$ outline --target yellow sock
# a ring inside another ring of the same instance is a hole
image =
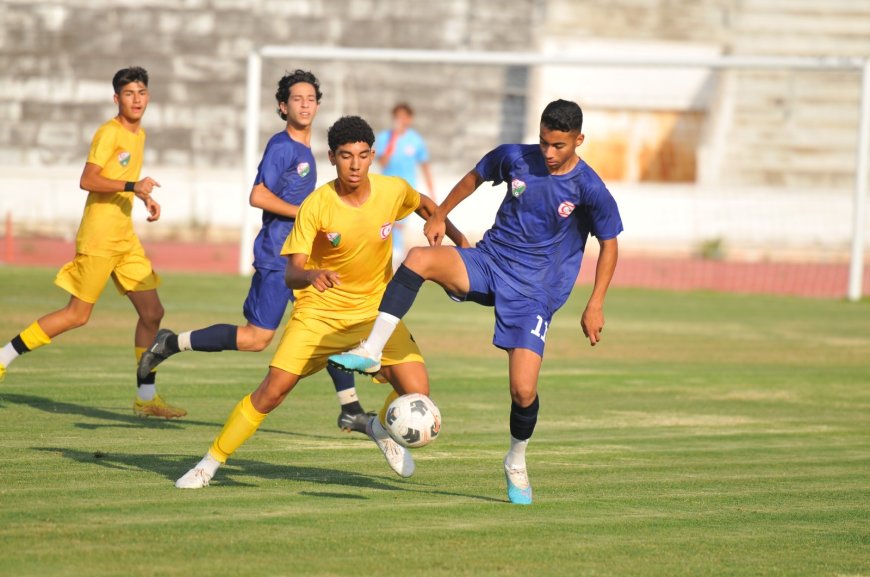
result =
[[[47,335],[36,321],[19,334],[21,340],[28,349],[32,351],[51,342],[51,338]]]
[[[386,424],[385,417],[386,419],[386,412],[390,404],[396,399],[400,396],[395,390],[391,390],[391,391],[386,398],[383,406],[380,411],[378,415],[379,420],[382,425]]]
[[[238,403],[231,413],[222,430],[213,443],[208,453],[221,463],[225,463],[228,457],[244,443],[258,428],[267,415],[256,410],[251,401],[251,395],[247,395]]]
[[[138,366],[142,356],[147,349],[147,347],[140,347],[136,346],[134,349],[135,353],[135,357],[137,366]]]

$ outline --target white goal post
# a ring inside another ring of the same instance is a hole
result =
[[[495,52],[295,46],[266,45],[252,51],[248,55],[244,151],[245,183],[251,183],[255,177],[259,158],[259,110],[262,88],[262,59],[285,58],[320,60],[471,65],[540,66],[642,67],[765,70],[801,70],[854,72],[860,75],[860,109],[857,129],[856,166],[854,180],[853,217],[848,286],[845,293],[849,301],[859,301],[863,290],[865,217],[867,208],[868,166],[870,158],[870,58],[797,57],[771,57],[727,55],[700,57],[646,56],[631,57],[585,54],[555,55],[527,52]],[[250,272],[256,214],[246,203],[241,234],[239,271],[243,274]]]

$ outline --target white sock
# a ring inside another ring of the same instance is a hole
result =
[[[206,453],[206,454],[196,466],[195,468],[200,468],[206,471],[210,476],[214,476],[217,470],[221,465],[222,463],[213,457],[212,457],[210,453]]]
[[[188,331],[177,334],[178,346],[180,351],[188,351],[192,350],[191,339],[191,331]]]
[[[145,401],[149,401],[153,400],[156,395],[156,384],[142,384],[137,387],[137,395],[140,400]]]
[[[526,448],[528,444],[529,440],[519,440],[511,436],[510,448],[505,459],[505,465],[511,467],[522,468],[526,466],[525,457]]]
[[[7,368],[20,354],[16,351],[11,342],[5,345],[0,351],[0,364]]]
[[[358,397],[355,388],[346,389],[341,391],[337,391],[337,395],[340,405],[344,405],[358,401]]]
[[[384,312],[379,312],[372,329],[365,343],[365,348],[373,355],[379,359],[387,342],[393,333],[400,320],[399,318]]]

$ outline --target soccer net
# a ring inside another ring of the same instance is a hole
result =
[[[504,142],[536,143],[539,113],[550,99],[563,98],[576,101],[583,107],[585,141],[579,153],[602,177],[618,201],[627,232],[620,238],[621,264],[613,282],[627,285],[766,291],[825,296],[844,295],[856,301],[864,291],[867,166],[870,155],[870,69],[863,59],[728,57],[700,49],[686,53],[685,47],[663,46],[638,58],[638,50],[599,47],[567,56],[542,53],[494,53],[264,46],[249,56],[246,134],[246,178],[251,183],[266,139],[281,127],[274,116],[275,83],[288,69],[307,68],[319,76],[324,93],[313,140],[321,184],[335,176],[326,158],[325,129],[341,115],[358,114],[367,119],[376,131],[390,127],[390,110],[396,102],[409,102],[415,109],[415,127],[428,143],[439,201],[485,152]],[[470,238],[478,238],[491,224],[504,190],[480,190],[450,216]],[[258,228],[257,211],[247,210],[243,225],[240,270],[249,270],[252,241]],[[422,236],[413,225],[408,227],[412,242],[423,242]],[[595,254],[595,241],[589,243],[590,259]]]

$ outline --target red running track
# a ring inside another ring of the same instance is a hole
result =
[[[728,292],[788,295],[823,298],[843,298],[846,293],[848,278],[848,264],[762,262],[750,263],[704,260],[622,256],[613,280],[613,286],[685,290],[703,289]],[[166,241],[150,241],[143,244],[157,271],[172,271],[235,274],[240,260],[238,243],[189,243]],[[2,263],[21,266],[39,266],[60,267],[74,256],[74,242],[60,239],[29,237],[3,240]],[[590,284],[594,276],[595,260],[590,257],[582,266],[579,283]],[[865,266],[863,288],[865,297],[870,295],[870,266]]]

